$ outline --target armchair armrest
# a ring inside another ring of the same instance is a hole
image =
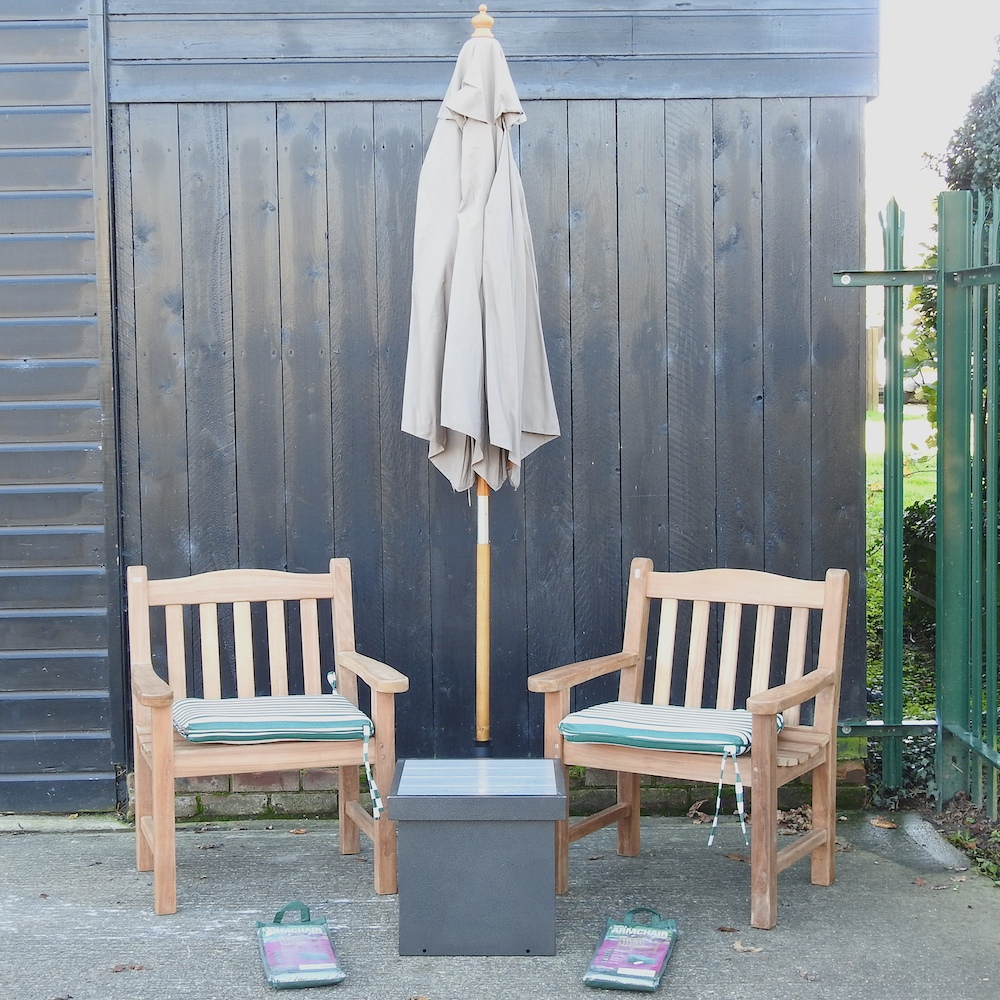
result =
[[[564,665],[530,676],[527,683],[530,691],[543,693],[565,690],[585,681],[637,665],[638,661],[637,653],[617,653]]]
[[[408,677],[390,666],[356,651],[351,650],[336,653],[337,665],[344,667],[357,675],[374,691],[393,694],[407,691],[409,684]]]
[[[171,706],[174,697],[173,691],[167,683],[155,673],[150,663],[146,662],[132,663],[131,670],[131,687],[134,696],[139,703],[148,708],[161,708]]]
[[[835,675],[832,671],[816,670],[797,679],[751,696],[746,703],[746,708],[752,714],[773,715],[810,700],[826,688],[832,686],[835,681]]]

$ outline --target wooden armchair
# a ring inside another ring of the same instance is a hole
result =
[[[350,562],[344,558],[331,560],[329,573],[305,574],[253,569],[231,569],[176,579],[150,581],[145,566],[132,566],[127,571],[128,622],[135,766],[135,809],[138,870],[154,872],[154,904],[157,915],[176,912],[174,779],[182,777],[339,767],[340,852],[358,853],[362,831],[373,841],[375,890],[380,893],[396,892],[395,825],[385,816],[371,815],[359,801],[359,767],[366,765],[370,744],[376,784],[388,790],[395,767],[394,696],[408,689],[408,679],[392,668],[355,651]],[[358,678],[371,689],[371,720],[358,709]],[[335,668],[336,693],[321,695],[321,672]],[[287,634],[301,633],[301,653],[289,647]],[[166,680],[153,670],[162,649]],[[270,695],[258,696],[256,690],[266,676]],[[332,630],[333,650],[322,637]],[[288,694],[298,686],[303,694]]]
[[[528,678],[529,690],[545,694],[545,754],[564,763],[618,771],[617,803],[592,817],[557,823],[557,892],[568,888],[568,844],[615,821],[618,826],[618,854],[631,857],[639,854],[640,774],[734,784],[740,797],[741,782],[752,789],[750,872],[751,925],[767,929],[777,922],[777,873],[810,854],[812,883],[826,886],[834,881],[836,822],[836,733],[849,581],[846,570],[830,569],[824,581],[801,580],[757,571],[721,569],[671,573],[654,571],[651,560],[637,557],[631,565],[622,652],[555,668]],[[812,771],[812,829],[779,850],[777,846],[777,789]],[[570,713],[571,690],[583,681],[619,672],[618,701]],[[640,705],[652,603],[660,603],[652,704]],[[741,638],[752,638],[751,648],[741,652]],[[799,710],[812,701],[811,718]],[[746,709],[733,709],[745,699]]]

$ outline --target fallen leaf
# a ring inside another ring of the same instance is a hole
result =
[[[197,845],[197,849],[202,850],[212,850],[217,849],[222,847],[222,843],[214,843],[212,844],[203,844]]]
[[[724,855],[728,859],[736,861],[749,863],[749,858],[745,855],[733,853],[728,853]]]
[[[140,971],[145,970],[146,967],[136,963],[132,963],[130,964],[121,964],[114,966],[109,970],[113,973],[118,973],[126,971]]]
[[[759,953],[763,951],[761,947],[743,945],[739,940],[734,941],[732,946],[734,950],[740,953]]]
[[[919,877],[913,880],[913,884],[918,886],[922,886],[926,885],[926,880]]]
[[[802,833],[810,831],[812,827],[812,815],[811,806],[805,805],[789,810],[777,810],[778,833],[784,835]]]
[[[68,815],[69,820],[70,819],[78,819],[80,814],[77,811],[76,813],[72,813]]]
[[[718,931],[724,933],[736,933],[738,928],[729,926],[723,925],[717,928]]]
[[[700,800],[692,804],[685,815],[697,824],[711,822],[713,817],[702,811],[701,808],[707,800]]]
[[[952,876],[950,880],[954,883],[958,883],[965,882],[968,878],[964,875],[959,876]]]
[[[897,829],[897,824],[880,816],[876,816],[870,820],[870,825],[882,829]]]
[[[798,975],[804,980],[809,982],[813,982],[817,981],[819,977],[814,973],[804,970],[798,970]]]
[[[295,828],[290,831],[291,834],[296,835],[303,835],[307,833],[307,828]]]
[[[596,861],[605,859],[603,855],[593,855],[588,857],[588,861]]]

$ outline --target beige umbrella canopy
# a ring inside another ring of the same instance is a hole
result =
[[[402,430],[429,441],[429,459],[459,491],[476,485],[480,500],[477,560],[477,686],[476,741],[481,747],[489,744],[489,491],[499,489],[508,478],[516,489],[524,457],[559,434],[540,320],[537,275],[522,185],[512,149],[510,127],[526,120],[501,47],[489,31],[493,21],[481,4],[472,36],[462,47],[422,168],[417,193],[410,328],[402,408]]]

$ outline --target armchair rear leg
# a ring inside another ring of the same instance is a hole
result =
[[[620,856],[633,857],[639,855],[640,849],[640,775],[634,773],[618,771],[617,776],[617,795],[619,803],[627,803],[629,807],[628,815],[617,822],[617,851]]]
[[[568,861],[569,839],[569,808],[567,795],[566,818],[555,822],[555,854],[556,894],[564,894],[568,889]]]
[[[360,786],[358,765],[346,765],[338,768],[338,797],[339,843],[341,853],[345,855],[357,854],[360,850],[360,829],[349,813],[347,802],[358,801]]]
[[[136,863],[138,871],[152,871],[154,867],[153,849],[147,839],[146,821],[152,814],[152,773],[148,762],[141,751],[138,738],[134,742],[134,758],[135,764],[134,775],[136,843]]]
[[[823,845],[812,852],[811,859],[811,883],[819,885],[831,885],[835,878],[836,838],[836,775],[835,764],[831,754],[824,763],[815,769],[813,774],[812,823],[814,829],[824,829],[828,836]]]

